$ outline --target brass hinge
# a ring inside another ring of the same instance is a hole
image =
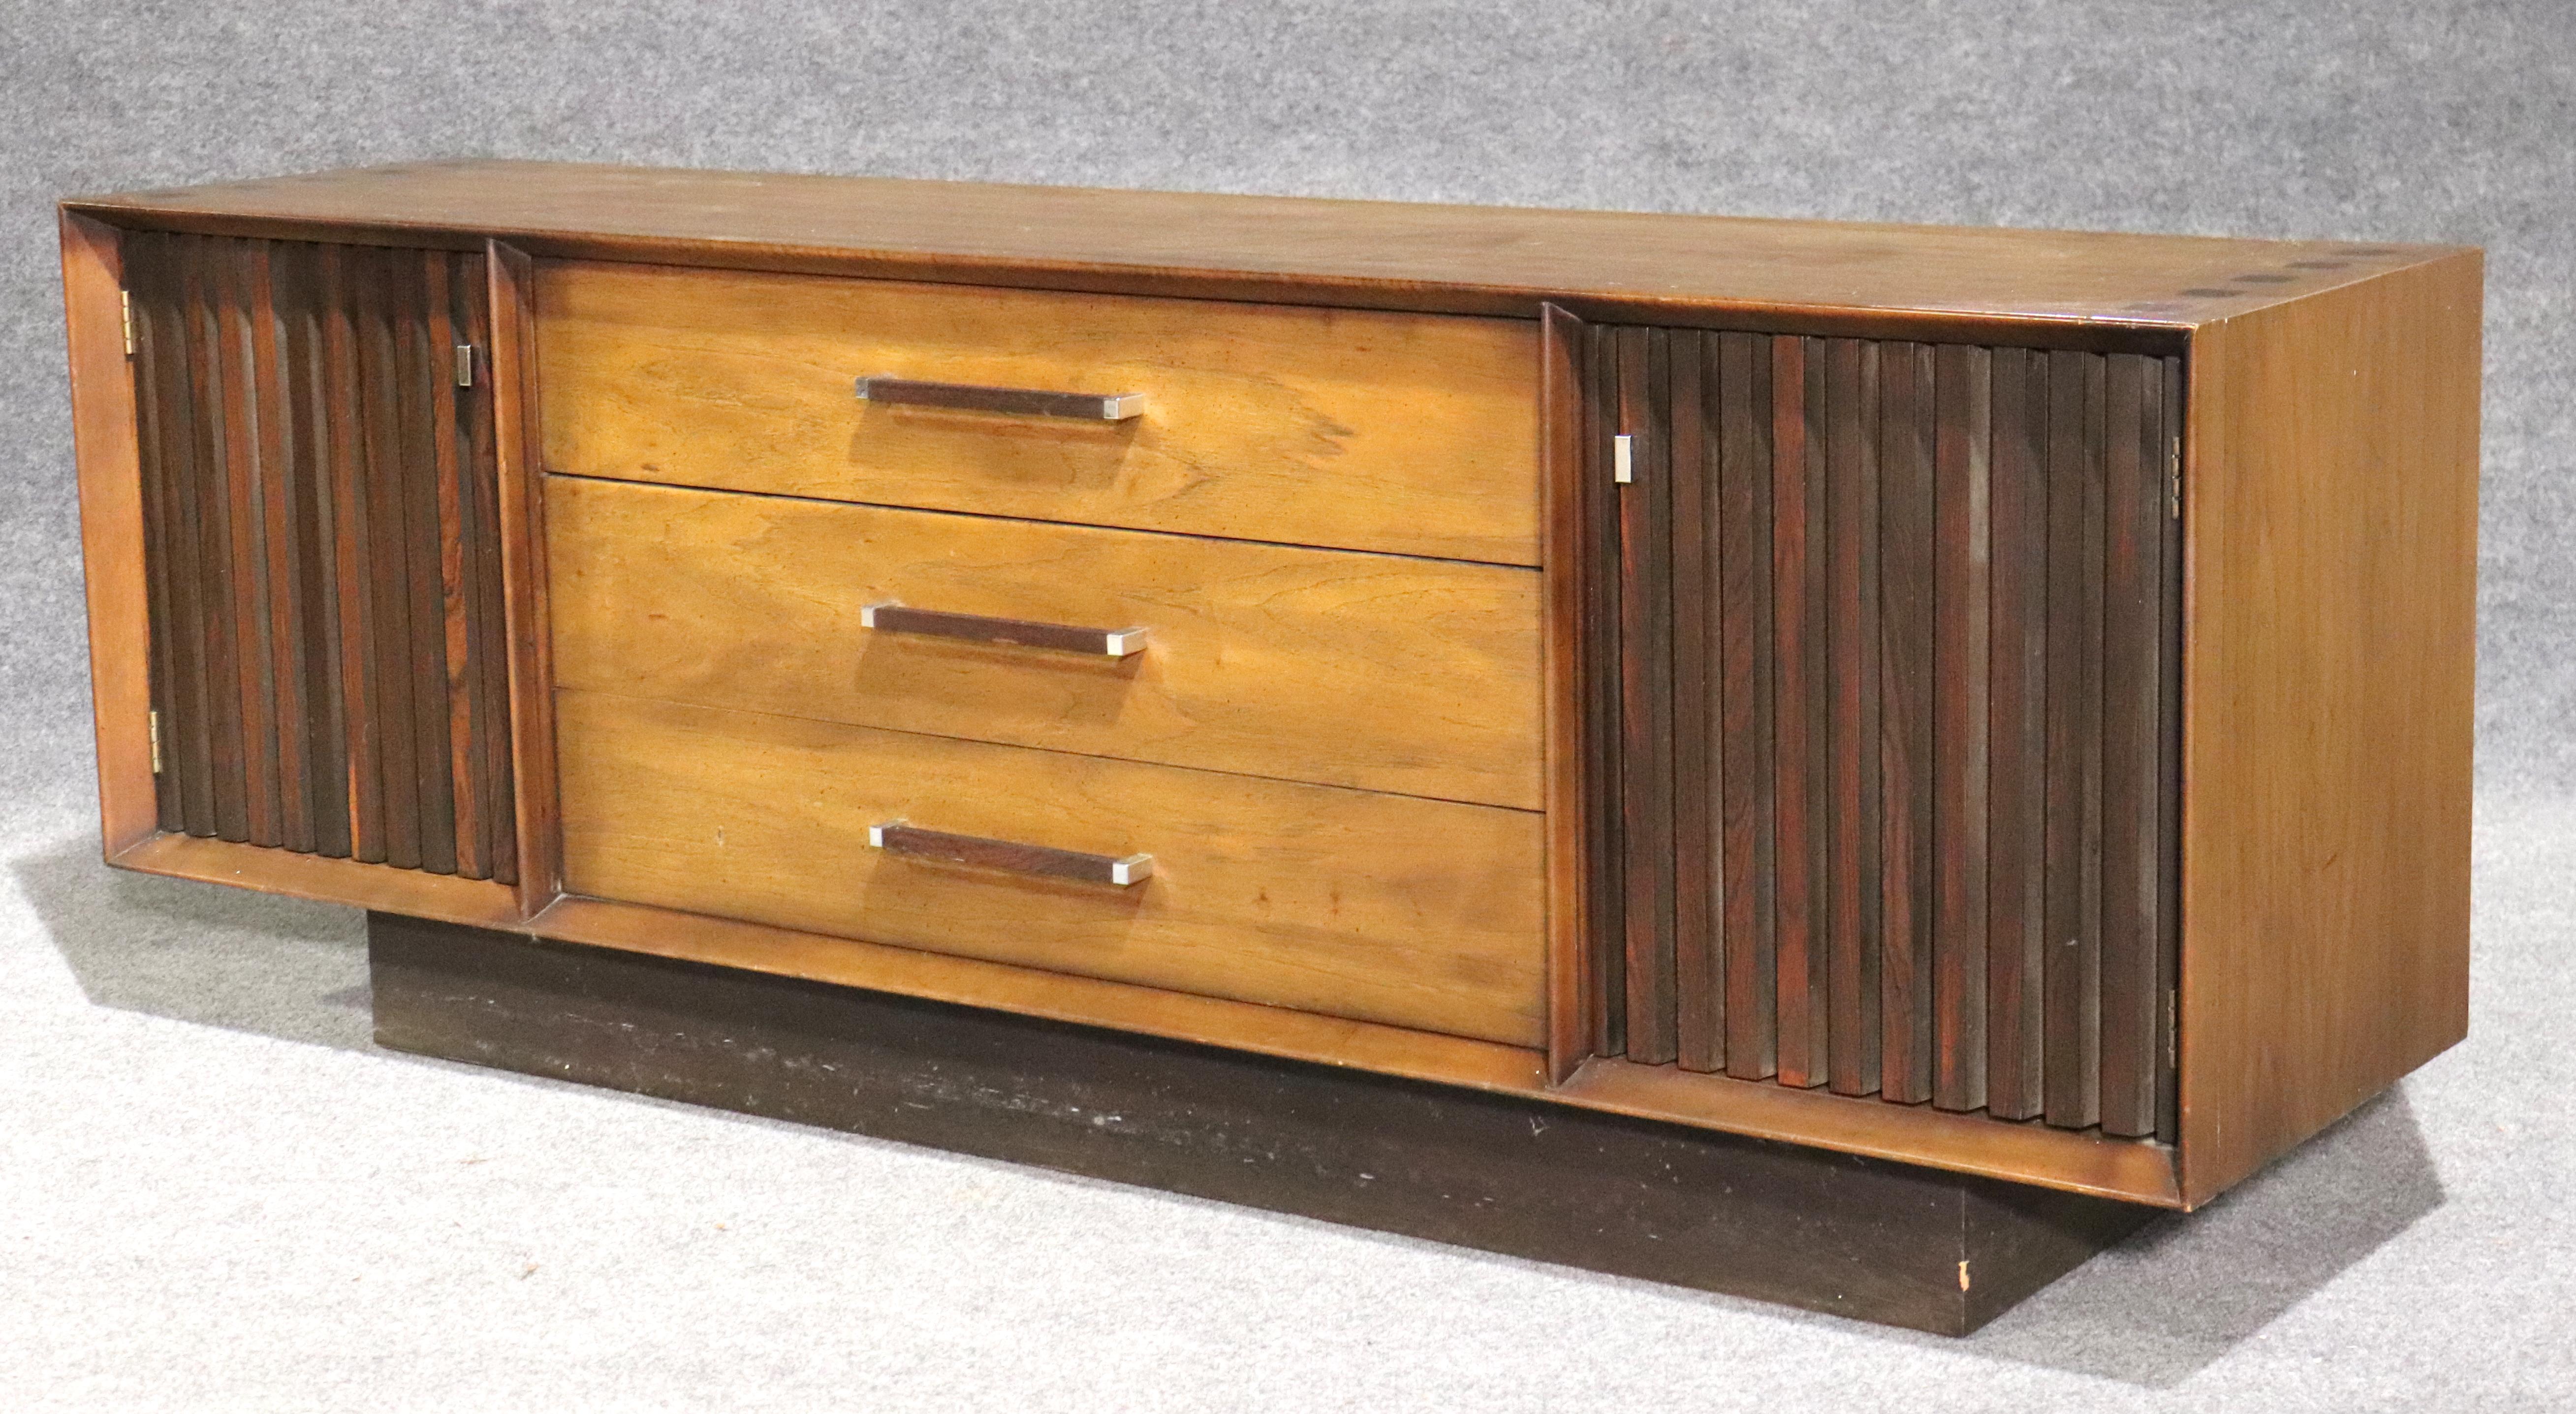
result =
[[[454,346],[454,384],[459,387],[472,387],[475,381],[475,350],[472,344],[459,344]]]
[[[161,730],[161,720],[157,710],[147,712],[151,770],[154,775],[162,774],[164,769]]]
[[[2166,1001],[2166,1060],[2169,1068],[2178,1068],[2178,991],[2169,988]]]
[[[2181,439],[2177,434],[2169,441],[2168,456],[2168,514],[2171,519],[2179,519],[2181,507]]]
[[[137,349],[130,291],[120,290],[123,341],[125,354],[130,357],[134,355]]]

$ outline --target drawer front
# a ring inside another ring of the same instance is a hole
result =
[[[1540,807],[1539,576],[1532,570],[558,477],[547,488],[556,680],[561,686],[1147,761],[1532,809]],[[863,609],[887,601],[925,610],[1102,630],[1146,629],[1143,649],[1124,658],[864,627]]]
[[[1542,817],[1533,813],[1258,779],[570,690],[558,693],[566,885],[576,893],[1521,1045],[1538,1045],[1542,1030]],[[869,828],[896,820],[926,830],[1111,857],[1151,854],[1151,877],[1126,886],[942,863],[869,847]]]
[[[1524,565],[1538,564],[1536,330],[1526,321],[1057,293],[633,265],[558,263],[540,268],[538,328],[546,467],[554,472]],[[946,410],[857,399],[855,379],[876,376],[1061,393],[1142,394],[1143,412],[1127,420]]]

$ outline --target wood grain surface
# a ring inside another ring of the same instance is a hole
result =
[[[559,685],[886,728],[1536,810],[1542,804],[1539,575],[1522,569],[559,477],[546,485],[554,670]],[[1125,660],[862,628],[862,607],[888,599],[920,609],[1149,631],[1146,648]]]
[[[557,472],[1524,565],[1538,563],[1537,336],[1534,322],[1060,294],[575,262],[539,266],[539,355],[547,468]],[[1093,423],[877,404],[853,397],[854,378],[877,374],[1060,391],[1144,394],[1146,412],[1129,421]]]
[[[578,893],[1528,1046],[1543,1042],[1543,828],[1535,814],[566,690],[558,694],[566,887]],[[897,819],[925,829],[1104,855],[1154,854],[1156,874],[1137,888],[1108,888],[941,866],[868,849],[867,827]]]

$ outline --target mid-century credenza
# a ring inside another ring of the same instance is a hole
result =
[[[67,200],[61,214],[105,846],[111,864],[371,909],[380,1036],[389,1043],[1940,1329],[1968,1329],[2156,1210],[2203,1205],[2465,1034],[2482,257],[2472,249],[1579,213],[460,161]]]

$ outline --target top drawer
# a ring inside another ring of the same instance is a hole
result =
[[[561,473],[1525,565],[1538,564],[1536,326],[1519,321],[577,262],[545,264],[538,279],[539,362],[547,469]],[[867,375],[1054,392],[1143,395],[1143,413],[1124,422],[943,410],[858,400],[854,380]]]

